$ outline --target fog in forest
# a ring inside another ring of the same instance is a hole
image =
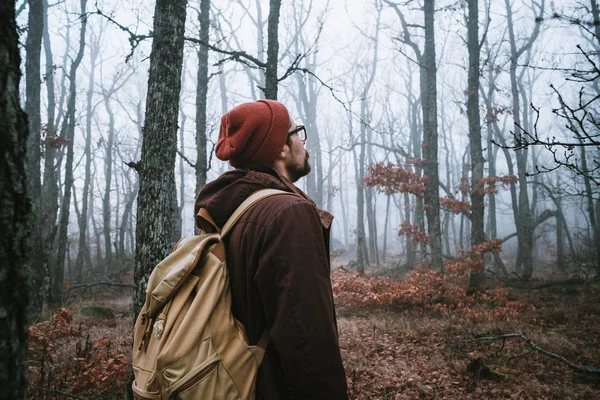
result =
[[[332,229],[334,249],[347,251],[341,259],[354,262],[359,235],[368,245],[361,262],[372,267],[384,262],[411,267],[428,258],[421,247],[409,249],[410,235],[399,236],[403,221],[415,226],[418,231],[427,232],[422,199],[408,188],[362,185],[376,163],[390,164],[426,175],[411,159],[423,159],[423,96],[420,92],[421,69],[425,63],[424,14],[417,1],[404,6],[386,1],[297,1],[281,5],[277,55],[278,100],[285,104],[296,122],[306,125],[313,172],[299,184],[320,206],[336,215]],[[534,266],[553,269],[557,263],[557,247],[563,247],[561,257],[576,257],[568,268],[584,268],[581,264],[593,265],[597,222],[593,208],[597,207],[597,146],[580,132],[578,116],[585,127],[594,126],[595,120],[568,112],[595,98],[596,81],[593,76],[599,43],[588,7],[580,2],[479,2],[479,109],[485,177],[519,176],[519,182],[495,185],[497,192],[485,196],[485,237],[503,238],[517,232],[514,202],[520,205],[520,186],[526,182]],[[64,280],[80,280],[102,272],[124,271],[130,268],[135,245],[137,175],[132,166],[140,157],[151,43],[153,3],[61,1],[45,4],[41,54],[40,123],[40,204],[51,212],[46,223],[58,227],[50,232],[49,252],[58,251],[66,181],[72,178],[66,237]],[[201,28],[200,3],[188,2],[179,108],[176,169],[178,236],[194,234],[193,204],[197,189],[198,152],[205,152],[206,179],[210,181],[230,167],[213,156],[221,115],[237,104],[264,98],[269,3],[265,1],[233,1],[210,4],[206,77],[198,76]],[[440,198],[468,203],[471,162],[467,106],[469,61],[466,2],[438,2],[435,11],[435,60],[437,71],[436,93],[439,191]],[[470,213],[443,202],[439,211],[442,253],[451,256],[470,245]],[[523,263],[517,263],[518,234],[504,242],[502,256],[507,271],[523,274]],[[590,144],[582,147],[543,146],[553,141]],[[519,137],[539,143],[516,152]],[[26,27],[28,10],[21,4],[18,22]],[[203,83],[207,85],[205,105],[198,98]],[[25,31],[21,39],[24,55],[29,42]],[[561,232],[557,243],[557,217],[569,240]],[[515,126],[514,105],[519,107],[518,123],[522,130]],[[22,80],[22,99],[27,99],[27,82]],[[513,72],[518,100],[512,95]],[[555,213],[535,226],[544,213]],[[201,149],[197,144],[197,137],[206,138]],[[72,177],[67,178],[66,167],[72,168]],[[198,109],[204,107],[203,114],[199,123]],[[71,123],[72,141],[66,137]],[[68,151],[74,152],[67,166]],[[511,188],[518,192],[511,200]]]
[[[28,117],[6,117],[6,127],[30,132],[5,140],[7,149],[21,137],[23,154],[6,150],[3,168],[3,217],[12,211],[21,222],[4,222],[15,248],[29,250],[2,263],[27,272],[15,275],[0,274],[0,283],[26,282],[29,299],[18,304],[33,324],[53,316],[63,322],[30,326],[29,398],[56,398],[62,389],[46,366],[52,349],[38,346],[60,330],[43,331],[49,326],[72,323],[68,308],[102,295],[119,299],[124,310],[115,329],[106,334],[128,349],[112,354],[111,342],[77,347],[75,360],[87,360],[86,371],[96,371],[109,360],[118,370],[94,378],[93,388],[70,394],[94,396],[98,388],[120,396],[126,389],[132,320],[143,306],[149,274],[181,237],[197,234],[193,203],[202,187],[233,167],[214,156],[221,116],[237,105],[261,99],[280,100],[295,122],[305,126],[312,173],[296,183],[319,207],[335,215],[331,230],[331,282],[339,314],[340,342],[352,398],[388,398],[386,393],[404,393],[409,398],[443,398],[449,393],[496,393],[491,385],[476,389],[486,354],[476,359],[444,342],[438,346],[455,353],[435,363],[443,379],[420,373],[409,379],[395,355],[405,352],[401,338],[365,351],[359,331],[382,344],[395,329],[412,339],[424,336],[405,314],[379,314],[381,309],[410,310],[412,319],[426,317],[445,338],[463,338],[475,332],[532,332],[533,338],[559,354],[565,348],[556,336],[577,322],[585,326],[597,311],[597,286],[600,270],[600,11],[596,0],[294,0],[156,0],[18,0],[2,7],[2,23],[11,29],[20,60],[4,46],[12,37],[0,41],[1,83],[14,84],[14,114]],[[569,398],[575,389],[584,399],[594,387],[577,382],[562,383],[564,373],[555,373],[537,386],[519,383],[533,399],[565,389],[557,398]],[[600,358],[600,350],[576,346],[598,340],[584,335],[568,349],[576,364],[551,356],[579,373],[590,373],[583,364]],[[526,335],[508,333],[487,339],[504,341],[518,337],[535,352],[546,355]],[[107,345],[105,360],[96,365],[90,349]],[[536,315],[535,306],[551,308],[547,300],[562,311]],[[380,366],[363,366],[375,353],[382,356]],[[553,291],[550,281],[580,286]],[[473,382],[459,382],[479,362]],[[381,366],[368,381],[360,373]],[[577,292],[581,303],[560,300]],[[72,383],[82,368],[72,375],[55,374]],[[432,394],[435,379],[447,386]],[[371,307],[365,316],[347,311]],[[448,359],[469,363],[457,369]],[[377,386],[388,379],[392,392]],[[507,349],[505,366],[516,357]],[[553,339],[541,339],[550,331]]]

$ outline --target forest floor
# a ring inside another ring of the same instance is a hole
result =
[[[345,304],[336,296],[340,341],[351,399],[600,399],[600,377],[580,374],[559,361],[534,351],[518,338],[489,341],[476,338],[512,333],[522,333],[543,349],[564,357],[575,364],[600,368],[600,284],[553,284],[538,288],[532,283],[530,287],[510,290],[509,298],[529,306],[520,308],[519,314],[504,318],[472,318],[464,314],[441,309],[420,309],[413,307]],[[131,342],[132,319],[130,294],[127,289],[97,287],[72,298],[67,308],[50,320],[41,322],[30,328],[30,399],[121,399],[127,383]]]

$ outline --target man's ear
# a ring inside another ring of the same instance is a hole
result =
[[[287,155],[290,151],[290,148],[288,144],[286,143],[285,143],[279,156],[279,158],[284,159],[285,159]]]

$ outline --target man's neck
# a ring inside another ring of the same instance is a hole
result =
[[[281,177],[282,177],[286,178],[288,182],[293,184],[293,183],[286,168],[285,167],[284,161],[279,159],[274,162],[272,169]]]

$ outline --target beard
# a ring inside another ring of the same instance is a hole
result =
[[[292,182],[297,182],[301,178],[309,174],[311,170],[311,167],[308,161],[309,157],[308,151],[305,151],[305,158],[303,163],[299,164],[295,163],[287,166],[288,173],[290,178]]]

